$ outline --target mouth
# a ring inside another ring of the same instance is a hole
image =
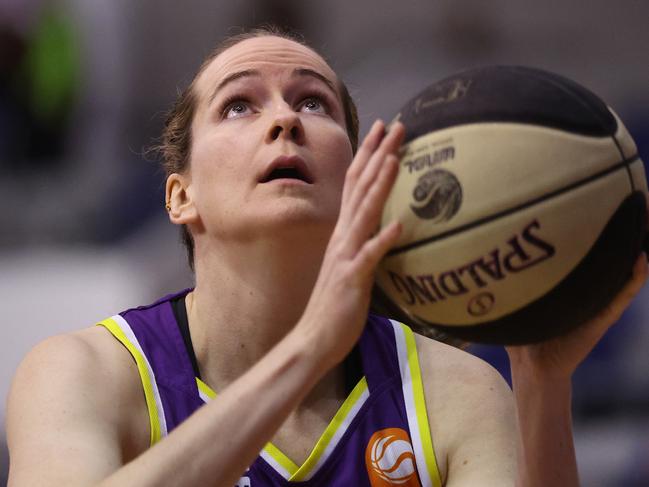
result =
[[[297,156],[281,156],[273,160],[260,179],[260,183],[266,183],[278,180],[289,180],[300,181],[309,184],[313,184],[313,178],[310,173],[306,164],[303,159]]]

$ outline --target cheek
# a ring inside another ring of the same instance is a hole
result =
[[[316,139],[316,149],[318,156],[326,160],[329,165],[334,165],[339,168],[344,168],[343,173],[351,163],[353,156],[351,145],[345,129],[333,121],[327,123],[312,127],[313,132],[319,135]]]
[[[351,163],[353,158],[352,148],[346,133],[342,130],[339,130],[334,139],[326,148],[328,152],[327,159],[327,164],[330,169],[328,173],[342,194],[342,188],[347,170]]]
[[[202,138],[193,145],[190,164],[192,183],[194,190],[193,196],[199,209],[211,206],[218,200],[232,199],[232,189],[236,181],[243,181],[241,159],[245,158],[245,148],[229,139],[215,135]]]
[[[192,148],[191,161],[192,172],[202,180],[208,180],[219,179],[223,177],[234,177],[236,169],[242,167],[242,162],[247,158],[245,141],[242,143],[234,138],[215,134],[214,135],[204,136],[199,140],[195,140]]]

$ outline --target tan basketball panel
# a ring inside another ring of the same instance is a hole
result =
[[[610,168],[621,161],[620,152],[611,137],[598,138],[578,135],[540,126],[506,123],[481,123],[448,128],[417,138],[405,146],[398,177],[383,214],[382,225],[396,219],[403,223],[403,231],[397,246],[443,233],[491,215],[507,210]],[[413,192],[421,176],[433,169],[443,169],[453,175],[461,187],[461,202],[457,211],[447,222],[436,219],[423,219],[416,216],[410,205],[414,203]]]
[[[648,192],[646,176],[644,169],[644,165],[642,160],[639,159],[630,165],[629,170],[631,174],[633,181],[634,187],[638,190],[640,190],[646,193]]]
[[[471,325],[494,320],[517,310],[545,294],[573,270],[587,253],[624,198],[631,193],[631,184],[625,167],[547,200],[476,227],[413,249],[387,257],[382,262],[377,275],[378,284],[395,303],[406,306],[411,313],[432,322],[447,325]]]
[[[622,122],[617,115],[614,110],[609,107],[609,109],[614,116],[617,122],[617,131],[615,137],[620,146],[625,158],[629,158],[635,156],[637,153],[637,148],[635,143],[631,137],[628,131]]]

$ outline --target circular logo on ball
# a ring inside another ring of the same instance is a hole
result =
[[[413,191],[413,201],[410,206],[413,212],[421,219],[431,220],[436,223],[450,220],[458,211],[462,202],[462,188],[459,181],[454,174],[446,170],[440,168],[431,170],[420,176]]]
[[[467,311],[473,316],[480,316],[484,315],[490,311],[495,303],[495,298],[493,294],[489,292],[482,292],[473,297],[469,302],[467,306]]]

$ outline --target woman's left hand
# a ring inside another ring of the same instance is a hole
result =
[[[593,319],[564,335],[538,344],[506,347],[513,370],[522,367],[530,368],[529,372],[560,378],[570,377],[577,367],[591,351],[610,327],[618,321],[645,283],[649,274],[646,253],[641,253],[634,265],[631,278],[611,302],[597,315]]]

